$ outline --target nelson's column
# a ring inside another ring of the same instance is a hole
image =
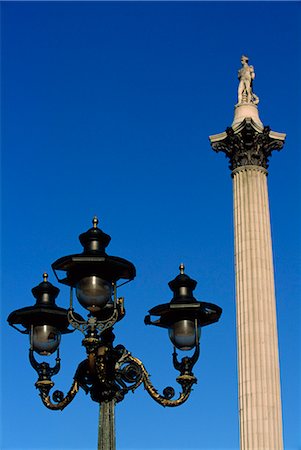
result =
[[[285,134],[272,131],[268,126],[263,126],[259,117],[257,105],[260,101],[253,91],[254,67],[248,64],[248,58],[242,55],[241,62],[242,66],[239,71],[238,103],[236,104],[233,123],[225,132],[210,136],[211,147],[217,152],[224,152],[229,159],[233,182],[236,296],[236,315],[238,359],[239,407],[240,431],[240,449],[245,450],[283,450],[279,362],[273,262],[267,181],[268,160],[273,150],[280,150],[284,145]]]

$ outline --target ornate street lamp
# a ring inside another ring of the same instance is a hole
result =
[[[107,450],[115,450],[114,408],[116,403],[122,400],[127,392],[133,391],[142,384],[153,399],[161,405],[171,407],[180,405],[188,399],[193,386],[197,381],[192,370],[199,356],[199,343],[201,328],[218,321],[222,311],[217,305],[197,301],[192,295],[197,283],[184,273],[184,264],[180,265],[180,274],[168,284],[173,293],[173,297],[170,303],[161,304],[151,309],[145,319],[145,323],[168,329],[170,339],[174,346],[173,357],[173,366],[180,372],[177,381],[181,387],[180,396],[175,399],[175,390],[170,387],[165,388],[161,395],[152,385],[149,374],[141,361],[135,357],[122,345],[114,346],[113,326],[125,316],[124,299],[117,296],[117,288],[135,278],[136,270],[132,263],[122,258],[108,255],[105,250],[111,238],[98,228],[98,219],[93,218],[93,227],[78,237],[84,249],[82,253],[65,256],[54,262],[52,267],[59,282],[70,286],[70,305],[68,310],[58,307],[55,302],[60,290],[49,282],[47,274],[43,275],[44,281],[31,290],[37,302],[34,306],[22,308],[11,313],[8,318],[9,324],[19,331],[30,336],[30,363],[39,375],[35,385],[45,406],[52,410],[62,410],[70,403],[81,388],[100,404],[100,419],[98,449]],[[52,377],[60,371],[59,347],[61,335],[78,329],[85,335],[82,343],[86,350],[88,356],[78,365],[71,388],[66,395],[57,390],[50,394],[54,385]],[[89,312],[86,320],[73,310],[73,293],[74,289],[79,303]],[[38,363],[33,353],[47,357],[57,351],[56,362],[52,368],[47,362]],[[194,350],[194,354],[178,360],[176,348],[182,351]],[[160,317],[153,321],[152,316]]]

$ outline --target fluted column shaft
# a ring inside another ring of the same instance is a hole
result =
[[[249,165],[233,169],[234,219],[236,282],[236,308],[238,351],[239,405],[241,450],[283,450],[279,363],[276,314],[273,261],[267,183],[267,171],[263,167]]]

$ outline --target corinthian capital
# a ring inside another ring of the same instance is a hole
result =
[[[209,137],[211,145],[214,151],[219,152],[224,152],[231,162],[229,166],[232,171],[237,168],[250,165],[255,166],[259,166],[267,169],[269,164],[269,158],[274,150],[281,150],[284,144],[285,134],[271,131],[270,127],[266,126],[261,129],[251,118],[245,118],[236,129],[231,127],[227,128],[225,132],[219,134],[213,135]]]

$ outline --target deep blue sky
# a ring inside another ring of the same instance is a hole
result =
[[[1,2],[2,71],[1,75],[2,137],[2,443],[2,450],[96,449],[98,406],[81,392],[64,412],[52,412],[43,407],[35,388],[36,374],[28,364],[28,340],[6,325],[6,318],[11,310],[34,303],[30,289],[40,282],[44,271],[49,271],[51,282],[56,283],[49,266],[58,257],[81,250],[76,236],[90,227],[93,215],[99,215],[101,229],[113,236],[108,253],[130,259],[137,266],[137,279],[118,293],[126,297],[127,318],[115,328],[116,343],[122,343],[145,363],[158,390],[172,384],[177,374],[172,368],[171,357],[172,347],[164,330],[144,327],[143,318],[149,308],[172,298],[166,283],[177,275],[179,263],[184,261],[187,273],[198,281],[196,295],[201,300],[215,302],[223,308],[222,321],[203,330],[201,357],[194,370],[199,381],[187,404],[175,409],[164,409],[152,401],[141,387],[117,406],[117,440],[119,449],[238,449],[238,423],[233,250],[232,188],[228,162],[210,149],[208,136],[225,130],[232,122],[237,89],[237,75],[241,54],[247,54],[256,71],[254,91],[260,98],[259,110],[262,121],[276,131],[288,133],[284,150],[271,158],[269,181],[277,297],[285,446],[286,450],[300,449],[300,201],[300,2],[270,2],[153,2]],[[55,380],[57,389],[68,390],[77,365],[85,357],[79,333],[64,337],[62,344],[62,370]],[[68,290],[62,286],[58,304],[68,307]]]

